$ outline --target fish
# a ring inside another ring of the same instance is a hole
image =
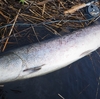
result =
[[[100,25],[93,25],[95,26],[91,26],[72,32],[71,34],[53,38],[48,40],[43,41],[39,43],[31,44],[17,49],[11,50],[1,55],[0,56],[0,83],[10,82],[13,81],[26,79],[38,76],[44,75],[51,72],[58,70],[65,67],[78,60],[87,55],[88,55],[100,47]]]

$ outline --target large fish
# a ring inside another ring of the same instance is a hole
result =
[[[8,52],[3,55],[0,56],[0,83],[6,82],[23,79],[29,78],[45,74],[49,73],[64,67],[67,66],[77,60],[87,55],[95,50],[100,47],[100,25],[96,25],[94,26],[93,26],[76,31],[69,35],[67,35],[60,37],[51,39],[43,42],[30,45]]]

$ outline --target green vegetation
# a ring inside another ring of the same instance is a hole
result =
[[[19,2],[23,4],[24,4],[25,0],[20,0]]]

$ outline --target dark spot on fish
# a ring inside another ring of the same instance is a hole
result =
[[[45,64],[31,68],[26,68],[28,69],[23,70],[23,72],[27,72],[32,73],[37,71],[41,69],[43,65],[44,67]]]
[[[84,56],[89,55],[92,51],[93,50],[88,50],[84,52],[80,55],[81,57]]]

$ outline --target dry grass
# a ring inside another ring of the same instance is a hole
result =
[[[20,4],[18,0],[0,0],[0,52],[2,52],[6,50],[8,45],[15,45],[19,43],[22,38],[27,37],[30,43],[34,42],[35,39],[32,39],[31,36],[36,37],[36,40],[39,41],[46,38],[48,36],[50,36],[50,34],[46,33],[45,34],[41,36],[41,34],[37,33],[34,27],[44,27],[48,30],[55,35],[62,35],[62,31],[68,32],[70,27],[71,30],[72,29],[78,29],[87,26],[95,21],[95,18],[89,19],[86,16],[86,14],[83,9],[77,10],[79,11],[74,11],[74,12],[69,14],[65,14],[65,11],[67,11],[71,9],[73,7],[77,5],[85,3],[86,2],[82,2],[82,0],[66,0],[66,3],[65,0],[25,0],[27,1],[23,4],[25,5]],[[33,34],[29,34],[31,28],[34,33]],[[87,2],[88,2],[88,0],[84,0]],[[99,4],[100,3],[96,4],[99,5]],[[23,33],[24,31],[24,35]],[[13,39],[15,40],[12,40]]]

